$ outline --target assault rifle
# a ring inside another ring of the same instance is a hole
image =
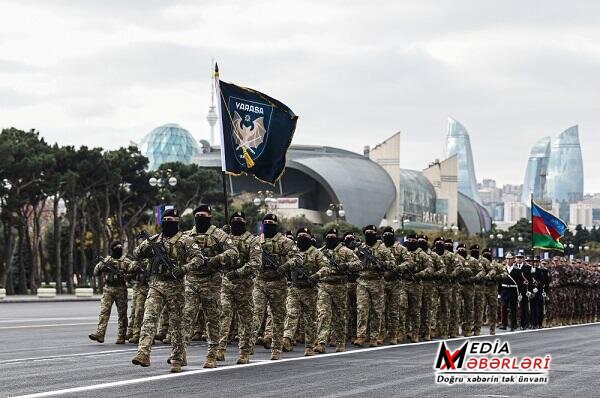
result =
[[[379,272],[383,271],[384,267],[374,254],[370,250],[363,246],[359,251],[362,256],[361,260],[362,264],[362,268],[366,270],[372,267]]]
[[[147,240],[147,241],[152,252],[152,257],[151,274],[159,274],[163,268],[166,268],[171,275],[172,275],[174,279],[178,279],[175,273],[175,266],[172,261],[165,249],[164,246],[156,242],[151,239],[149,234],[146,230],[142,230],[138,235],[138,239]]]
[[[314,286],[314,285],[310,279],[310,275],[307,274],[303,267],[297,267],[295,266],[291,268],[291,282],[292,286],[297,286],[299,277],[305,280],[312,286]]]
[[[276,259],[267,251],[263,247],[262,254],[262,261],[260,269],[260,271],[264,272],[267,268],[276,270],[278,269],[280,265]]]

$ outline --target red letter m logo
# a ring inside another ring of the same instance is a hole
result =
[[[454,369],[461,368],[467,351],[468,342],[466,342],[460,349],[455,351],[454,353],[450,353],[445,344],[445,342],[441,342],[435,368],[443,370],[446,369]]]

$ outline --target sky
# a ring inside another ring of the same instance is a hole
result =
[[[373,146],[400,130],[402,134],[401,167],[423,170],[432,161],[443,156],[448,115],[460,121],[470,133],[477,179],[494,178],[500,183],[522,184],[530,147],[542,136],[553,136],[578,123],[584,163],[585,192],[600,192],[600,138],[600,1],[426,1],[329,1],[245,0],[236,1],[116,0],[0,0],[0,127],[35,128],[50,143],[114,148],[138,141],[153,128],[166,123],[179,123],[198,139],[209,139],[209,128],[206,119],[210,96],[212,58],[218,61],[222,80],[256,88],[286,103],[300,117],[293,143],[336,146],[361,153],[365,144]]]

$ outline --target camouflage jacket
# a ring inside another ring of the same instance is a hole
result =
[[[273,281],[285,278],[282,273],[278,272],[278,268],[284,265],[288,267],[302,266],[303,256],[293,241],[279,232],[271,238],[264,238],[261,243],[262,251],[262,263],[258,273],[258,277],[267,281]]]
[[[361,265],[360,261],[354,252],[341,243],[339,243],[334,249],[320,248],[326,258],[329,260],[329,264],[325,267],[323,267],[317,271],[316,276],[323,282],[327,283],[342,284],[348,282],[348,272],[358,272]]]
[[[398,242],[395,242],[392,246],[388,248],[391,252],[394,259],[394,267],[390,270],[386,271],[384,274],[384,279],[387,281],[394,281],[400,279],[400,274],[394,272],[393,268],[399,265],[408,260],[409,256],[408,250],[402,245]]]
[[[253,277],[258,271],[262,263],[262,250],[259,237],[254,235],[247,231],[238,236],[231,235],[231,240],[236,247],[239,254],[239,256],[235,262],[226,265],[226,271],[237,270],[240,277],[246,278],[249,277]]]
[[[361,265],[359,271],[359,278],[368,279],[377,279],[382,278],[385,271],[393,268],[395,263],[394,258],[390,250],[384,245],[382,241],[378,240],[373,246],[369,246],[364,243],[360,243],[355,252],[361,262]],[[373,263],[369,261],[365,253],[370,254],[376,258],[377,263]]]
[[[300,263],[296,262],[287,262],[282,265],[280,271],[282,271],[289,275],[292,287],[305,288],[313,287],[309,281],[308,278],[324,267],[329,267],[330,265],[329,261],[320,250],[313,246],[311,246],[305,251],[300,253],[302,257],[302,261]]]
[[[151,280],[155,278],[182,280],[185,273],[200,269],[206,266],[202,253],[198,245],[187,235],[182,232],[179,232],[168,239],[161,234],[153,235],[148,239],[163,246],[174,266],[173,270],[170,270],[166,267],[159,264],[154,265],[153,260],[153,253],[149,240],[142,241],[134,250],[134,257],[138,260],[148,259],[148,265],[150,266]],[[145,263],[142,261],[137,261],[137,266],[142,267]]]
[[[492,283],[497,282],[505,278],[507,274],[506,272],[506,268],[501,264],[494,260],[491,261],[484,257],[481,257],[479,261],[482,268],[484,272],[483,280],[487,283]]]
[[[438,254],[433,250],[429,250],[428,254],[431,260],[433,270],[431,278],[434,281],[443,282],[445,283],[449,281],[448,277],[447,268],[442,256]]]
[[[111,287],[126,287],[127,283],[127,276],[130,271],[131,260],[124,256],[119,259],[116,259],[110,256],[108,256],[100,260],[94,268],[93,275],[96,276],[102,276],[104,284]]]
[[[446,266],[447,274],[450,280],[450,283],[456,283],[461,275],[464,271],[464,258],[456,253],[450,251],[446,251],[442,256],[442,258]]]
[[[433,265],[430,257],[421,248],[417,248],[414,252],[409,252],[409,256],[407,260],[398,266],[396,267],[396,271],[403,275],[407,281],[416,282],[425,279],[430,279],[433,275]]]
[[[227,233],[214,225],[211,225],[204,234],[197,232],[195,226],[190,230],[185,232],[185,235],[192,239],[198,246],[208,261],[216,258],[217,266],[209,266],[207,263],[206,266],[191,271],[191,275],[196,276],[207,276],[221,270],[227,264],[235,264],[239,256],[238,250]]]
[[[473,275],[470,279],[470,282],[482,284],[487,273],[484,267],[481,263],[480,258],[476,258],[470,255],[466,259],[467,266],[471,269]]]

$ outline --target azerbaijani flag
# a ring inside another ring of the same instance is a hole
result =
[[[534,249],[547,249],[564,251],[564,246],[559,240],[564,234],[567,226],[563,221],[548,212],[532,201],[531,203],[532,219],[532,245]]]

